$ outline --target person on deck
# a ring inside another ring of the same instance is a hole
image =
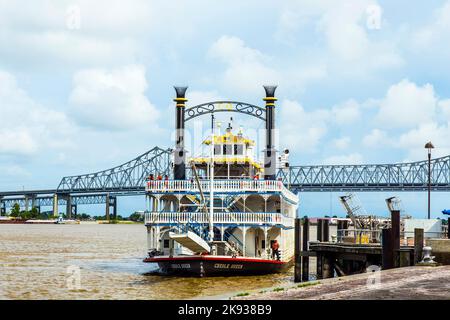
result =
[[[280,260],[279,245],[278,241],[276,240],[274,240],[272,244],[272,259],[275,259],[276,256],[276,260]]]

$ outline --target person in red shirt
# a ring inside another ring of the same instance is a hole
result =
[[[279,245],[278,241],[276,240],[275,239],[272,243],[272,259],[275,259],[276,256],[276,260],[280,260]]]

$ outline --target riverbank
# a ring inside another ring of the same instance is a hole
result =
[[[337,278],[327,279],[313,282],[299,283],[276,287],[268,288],[264,290],[249,292],[242,292],[229,297],[229,299],[239,299],[284,300],[346,300],[359,299],[382,300],[439,299],[450,300],[450,266],[445,266],[433,267],[417,266],[386,270],[373,273],[360,274]]]

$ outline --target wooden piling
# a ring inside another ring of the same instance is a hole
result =
[[[447,238],[450,239],[450,217],[448,218],[447,229]]]
[[[394,259],[393,253],[394,249],[393,246],[392,235],[392,231],[389,227],[389,229],[382,229],[382,269],[385,270],[393,268],[394,264],[393,257]]]
[[[400,211],[398,210],[392,210],[391,213],[391,239],[393,243],[393,259],[394,263],[393,267],[397,268],[398,267],[400,266]]]
[[[322,233],[322,238],[323,236],[322,242],[329,242],[329,222],[331,222],[327,219],[324,219],[322,223],[323,232]]]
[[[309,232],[310,225],[309,220],[306,216],[303,222],[303,232],[302,237],[303,235],[302,242],[302,251],[303,253],[307,253],[308,252]],[[309,281],[309,256],[303,254],[302,258],[302,281]]]
[[[330,255],[323,255],[322,258],[322,278],[324,279],[329,278],[333,278],[334,276],[334,260],[332,256]]]
[[[424,244],[424,229],[419,228],[415,228],[414,231],[414,264],[417,264],[420,260],[421,262],[423,248]]]
[[[317,241],[323,242],[323,219],[317,219],[317,233],[316,231],[317,237]]]
[[[294,230],[295,238],[295,245],[294,249],[295,255],[294,278],[294,282],[301,282],[302,278],[302,273],[301,266],[302,268],[301,257],[301,219],[296,217],[295,222],[295,232]]]
[[[322,254],[318,252],[316,258],[316,273],[317,279],[323,279],[323,256]]]

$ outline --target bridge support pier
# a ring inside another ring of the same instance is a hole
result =
[[[105,209],[105,218],[108,222],[110,219],[110,199],[109,195],[106,195],[106,199],[105,202],[106,200]]]
[[[117,219],[117,197],[113,196],[106,195],[106,199],[105,214],[106,220],[110,220],[111,212],[111,208],[112,210],[112,216],[114,220]]]
[[[0,197],[0,216],[5,216],[6,214],[6,203],[4,202],[2,197]]]
[[[72,217],[72,200],[70,195],[67,195],[66,200],[66,217],[67,219],[71,219]]]
[[[28,212],[29,210],[29,199],[28,195],[25,195],[24,204],[25,204],[24,208],[25,212]]]
[[[53,199],[53,217],[58,217],[59,215],[58,209],[59,211],[58,204],[58,195],[56,194],[54,194]]]
[[[71,204],[71,208],[70,213],[71,211],[71,217],[76,218],[77,216],[77,204]]]

